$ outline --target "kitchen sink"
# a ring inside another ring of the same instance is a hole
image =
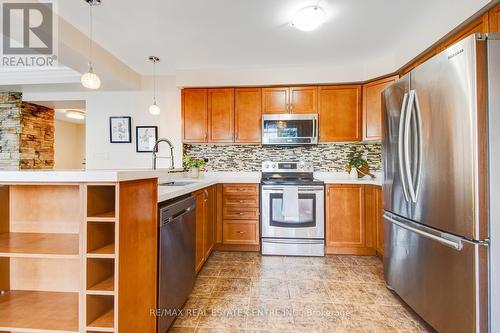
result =
[[[194,184],[197,182],[191,181],[173,181],[171,182],[159,183],[159,186],[185,186]]]

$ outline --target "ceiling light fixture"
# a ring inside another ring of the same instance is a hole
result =
[[[155,67],[156,63],[160,61],[159,57],[153,56],[148,56],[150,57],[148,59],[152,62],[153,66],[153,103],[149,108],[149,113],[153,115],[159,115],[161,111],[157,103],[156,94],[156,78]]]
[[[82,120],[85,119],[85,112],[80,110],[65,110],[65,114],[67,118]]]
[[[310,6],[303,8],[296,13],[292,20],[292,26],[299,30],[304,31],[311,31],[317,28],[325,21],[326,15],[324,11],[321,7],[317,6]]]
[[[86,88],[95,90],[100,88],[101,82],[99,76],[94,72],[92,64],[93,39],[93,28],[92,7],[95,6],[100,5],[101,1],[99,0],[85,0],[89,5],[90,9],[89,22],[90,20],[89,28],[90,26],[89,47],[89,60],[88,64],[89,68],[87,72],[81,76],[81,81],[82,85]]]

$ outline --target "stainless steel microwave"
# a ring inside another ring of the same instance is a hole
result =
[[[262,122],[262,145],[309,145],[318,143],[318,114],[274,114],[272,115],[263,115]]]

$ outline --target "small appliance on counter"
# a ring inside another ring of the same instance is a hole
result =
[[[278,162],[264,161],[262,165],[261,196],[261,231],[262,255],[318,256],[324,256],[325,235],[324,206],[324,182],[313,179],[313,163],[301,162]]]

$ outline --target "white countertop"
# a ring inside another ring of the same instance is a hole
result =
[[[353,177],[345,172],[315,172],[314,175],[315,178],[323,181],[327,184],[363,184],[381,186],[382,184],[382,172],[372,172],[376,177],[373,179],[368,176],[360,179],[356,177]]]
[[[243,184],[255,183],[256,184],[260,183],[261,176],[260,172],[208,172],[206,173],[201,173],[199,178],[195,179],[191,178],[181,178],[173,175],[167,179],[160,179],[160,183],[168,181],[177,181],[194,182],[194,184],[183,186],[159,186],[158,195],[158,202],[160,202],[190,193],[219,183],[234,184],[238,183]]]
[[[261,177],[260,172],[208,172],[206,173],[201,173],[200,178],[196,179],[188,178],[184,178],[182,174],[176,175],[172,175],[164,179],[160,179],[160,183],[170,181],[194,182],[193,184],[182,186],[159,186],[158,195],[158,202],[162,202],[180,196],[191,193],[204,188],[221,183],[231,184],[244,183],[260,183]],[[382,183],[381,173],[375,173],[376,178],[372,179],[368,177],[360,179],[352,177],[346,173],[330,172],[314,172],[315,178],[322,180],[327,184],[361,184],[376,185],[380,186]]]
[[[162,177],[169,174],[171,170],[167,169],[150,170],[144,169],[139,169],[135,170],[30,170],[8,171],[0,171],[0,183],[10,184],[15,183],[55,183],[106,182],[115,182]]]

